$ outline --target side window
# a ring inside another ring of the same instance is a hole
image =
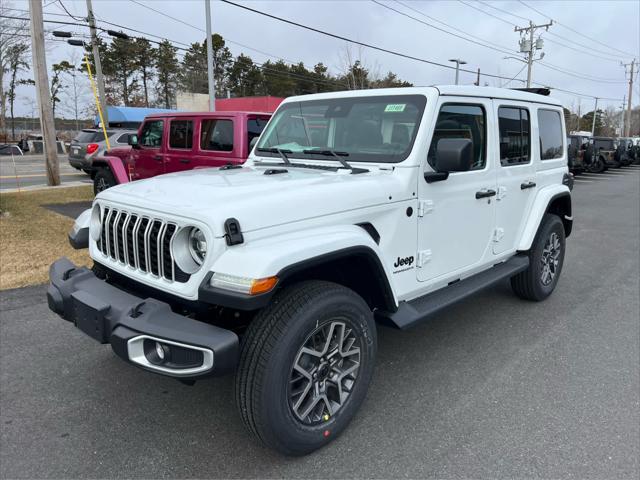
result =
[[[560,114],[558,111],[540,109],[537,113],[538,121],[540,149],[541,155],[541,160],[547,160],[561,158],[563,155],[563,149],[562,126]]]
[[[252,139],[259,137],[261,133],[265,127],[268,121],[267,119],[254,118],[247,120],[248,144],[250,150],[251,146]]]
[[[498,110],[500,145],[500,158],[502,166],[510,166],[522,164],[526,164],[530,162],[530,126],[529,111],[523,108],[511,107],[500,107]]]
[[[121,135],[116,139],[116,143],[124,144],[128,144],[130,134],[126,133]]]
[[[233,126],[233,122],[230,120],[207,119],[202,121],[200,144],[200,150],[223,151],[227,152],[233,150],[233,141],[234,137]]]
[[[181,149],[191,149],[193,144],[193,120],[172,120],[170,124],[169,143],[170,148]]]
[[[437,120],[427,158],[429,164],[435,169],[435,157],[438,141],[447,138],[455,138],[470,139],[473,144],[474,161],[471,170],[479,170],[484,168],[486,163],[486,114],[484,109],[481,105],[467,104],[446,104],[441,107]]]
[[[139,145],[145,147],[160,147],[162,143],[162,137],[163,133],[164,121],[162,120],[152,120],[145,123],[142,128],[140,137],[139,141]]]

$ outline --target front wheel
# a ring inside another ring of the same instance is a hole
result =
[[[594,173],[600,173],[604,171],[605,170],[605,166],[603,158],[599,156],[596,156],[591,163],[588,168],[589,172]]]
[[[93,178],[94,192],[95,195],[107,189],[117,185],[115,178],[110,170],[105,168],[99,168],[96,172]]]
[[[545,214],[528,255],[530,262],[528,269],[511,278],[511,285],[515,294],[521,298],[536,301],[544,300],[554,291],[560,276],[563,264],[566,243],[564,226],[561,219],[557,215]]]
[[[346,427],[364,400],[373,374],[376,351],[376,332],[372,312],[366,303],[353,291],[340,285],[322,281],[305,281],[287,288],[277,294],[271,304],[261,311],[252,322],[242,342],[241,358],[235,384],[236,401],[246,428],[266,445],[286,455],[304,455],[322,447],[338,436]]]

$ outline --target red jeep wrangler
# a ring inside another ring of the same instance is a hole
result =
[[[94,194],[118,184],[177,171],[244,163],[254,143],[264,128],[271,115],[270,113],[226,112],[203,112],[175,113],[153,114],[146,117],[137,134],[130,136],[129,147],[112,148],[94,160],[93,165],[95,169],[94,186]]]

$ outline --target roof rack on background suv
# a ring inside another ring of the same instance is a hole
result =
[[[512,88],[510,89],[515,90],[527,92],[541,95],[548,96],[550,95],[550,88],[545,88],[540,87],[536,88]]]

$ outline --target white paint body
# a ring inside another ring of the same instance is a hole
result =
[[[562,158],[541,162],[536,110],[540,108],[555,110],[564,118],[561,105],[548,97],[522,92],[484,87],[447,86],[435,87],[355,91],[311,95],[287,99],[283,104],[322,98],[387,95],[424,95],[427,101],[411,153],[403,162],[391,164],[355,162],[351,165],[369,169],[368,173],[351,175],[348,170],[328,171],[288,167],[285,174],[263,175],[267,167],[256,164],[256,160],[279,161],[276,157],[262,158],[253,152],[243,168],[230,170],[200,169],[165,175],[117,186],[99,194],[94,202],[145,215],[166,219],[181,226],[194,225],[204,231],[209,250],[202,266],[186,283],[172,282],[143,273],[108,258],[99,251],[92,237],[89,246],[92,258],[140,282],[190,300],[197,300],[199,286],[210,271],[251,278],[263,278],[275,275],[288,265],[348,247],[363,246],[370,248],[380,259],[397,303],[413,299],[489,268],[530,247],[541,219],[552,197],[570,191],[562,182],[567,169],[566,143]],[[424,179],[424,173],[432,170],[427,161],[427,154],[439,109],[444,102],[461,102],[483,105],[487,118],[487,161],[484,170],[451,173],[447,180],[429,184]],[[521,166],[500,167],[497,108],[506,105],[525,106],[529,109],[531,126],[531,163]],[[238,219],[244,238],[243,245],[227,246],[224,237],[224,221],[229,218]],[[500,193],[489,201],[475,198],[475,192],[483,189],[494,189]],[[379,245],[358,223],[371,223],[381,235]],[[396,260],[412,256],[417,260],[409,267],[395,267]],[[336,165],[334,160],[307,160],[303,162]],[[520,190],[522,182],[536,182],[536,188]],[[567,134],[562,120],[563,140]],[[414,214],[407,216],[409,206]]]

